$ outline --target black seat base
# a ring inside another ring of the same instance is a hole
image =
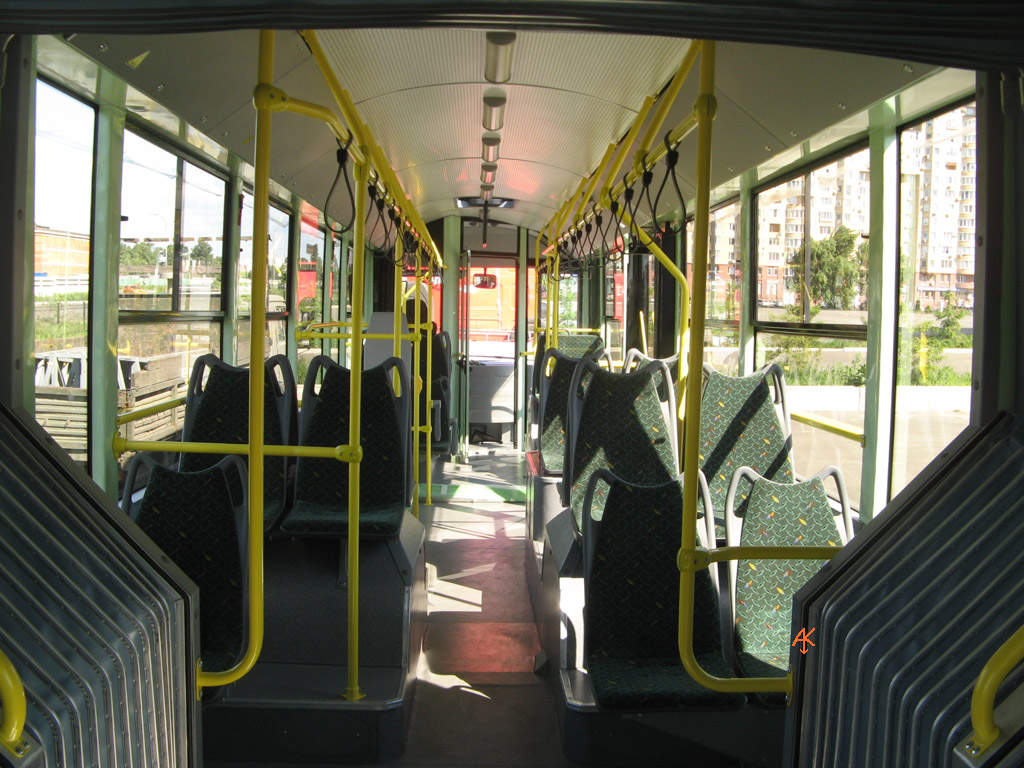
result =
[[[583,765],[699,766],[703,767],[778,766],[782,761],[785,709],[767,710],[749,703],[737,709],[700,709],[669,711],[636,710],[632,711],[608,711],[597,707],[588,673],[578,669],[560,671],[551,678],[564,754],[575,763]]]
[[[267,764],[310,765],[339,764],[372,764],[396,758],[404,751],[409,717],[412,709],[414,686],[400,667],[360,667],[360,687],[367,697],[358,701],[343,700],[348,668],[342,665],[267,663],[257,665],[251,673],[229,689],[223,699],[203,707],[204,759],[251,765]]]

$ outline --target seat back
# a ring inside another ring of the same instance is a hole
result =
[[[724,519],[725,499],[735,470],[742,466],[748,466],[767,479],[791,484],[795,480],[791,456],[792,442],[784,396],[784,381],[781,369],[774,363],[747,377],[731,377],[720,373],[709,366],[704,367],[704,388],[702,396],[698,462],[707,479],[716,519],[721,524]]]
[[[590,334],[572,334],[563,332],[559,334],[557,348],[562,354],[570,357],[581,358],[590,355],[603,349],[604,345],[603,339],[598,335]]]
[[[661,361],[653,361],[633,373],[615,373],[602,369],[594,358],[584,358],[577,366],[570,386],[569,427],[563,471],[563,503],[571,508],[578,532],[582,529],[582,503],[590,477],[598,468],[608,467],[624,481],[641,485],[659,485],[678,475],[678,451],[674,426],[675,398],[667,367]]]
[[[377,366],[363,371],[361,409],[361,445],[364,453],[360,467],[360,535],[388,537],[397,534],[411,490],[410,431],[409,405],[412,392],[404,365],[398,358],[390,358]],[[289,533],[311,535],[347,535],[349,480],[349,464],[330,458],[301,458],[298,462],[294,507],[282,522],[281,529]],[[324,356],[317,356],[311,363],[304,388],[300,421],[300,446],[335,446],[349,444],[351,371]],[[321,370],[323,380],[318,390],[315,383]],[[398,379],[397,389],[393,378],[396,374]]]
[[[183,438],[187,442],[232,443],[248,443],[249,417],[248,397],[249,369],[228,365],[213,354],[200,356],[195,362],[187,390]],[[265,361],[264,442],[275,445],[297,444],[297,412],[295,380],[288,359],[282,355],[276,355]],[[285,457],[265,456],[264,461],[264,529],[269,529],[289,505],[291,461]],[[183,453],[179,461],[179,471],[194,472],[211,467],[224,458],[224,454]],[[236,500],[240,498],[238,488],[233,486],[233,495]]]
[[[777,483],[760,477],[748,469],[739,469],[730,487],[725,506],[727,545],[733,546],[841,546],[849,540],[850,512],[845,488],[837,468],[831,467],[801,483]],[[787,669],[791,647],[791,616],[793,595],[823,566],[819,560],[779,560],[752,559],[730,562],[732,604],[738,645],[738,666],[748,675],[776,674]],[[838,489],[840,512],[833,511],[825,487],[825,478],[834,476]],[[741,488],[749,488],[744,505],[736,504]]]
[[[394,344],[392,338],[373,338],[363,341],[363,364],[364,370],[379,366],[394,355]],[[395,312],[390,311],[375,311],[370,314],[366,334],[383,334],[390,335],[394,333]],[[412,370],[412,357],[411,344],[407,339],[402,339],[399,344],[400,356],[407,371]],[[399,313],[399,333],[405,335],[409,333],[405,313]]]
[[[718,693],[701,688],[687,674],[679,661],[678,635],[679,573],[676,560],[681,535],[682,485],[677,477],[655,486],[638,486],[623,481],[605,468],[594,473],[588,492],[584,522],[584,556],[586,623],[584,658],[599,705],[612,709],[729,707],[743,704],[743,695]],[[706,569],[697,572],[695,580],[694,651],[703,669],[720,676],[731,676],[723,655],[718,596]],[[599,495],[605,498],[599,515],[592,514],[589,501]],[[698,526],[699,541],[707,535],[703,517]]]
[[[663,361],[668,367],[674,382],[678,378],[679,353],[666,358],[651,358],[637,348],[630,348],[626,353],[623,360],[622,368],[622,372],[630,372],[637,369],[650,360],[659,359]]]
[[[122,509],[129,515],[132,505],[131,489],[136,474],[144,464],[150,472],[144,495],[133,515],[140,528],[196,583],[200,591],[200,635],[204,671],[220,671],[232,668],[245,650],[248,622],[247,473],[245,464],[239,456],[226,456],[212,466],[193,472],[176,471],[157,464],[149,454],[137,454],[130,463]],[[232,487],[241,488],[241,499],[234,499]]]
[[[542,375],[539,406],[539,449],[545,474],[561,474],[565,458],[565,449],[568,430],[568,413],[570,388],[577,364],[583,357],[573,357],[562,353],[561,349],[547,349],[542,361],[542,369],[549,375]],[[587,356],[608,359],[607,353],[602,349]]]

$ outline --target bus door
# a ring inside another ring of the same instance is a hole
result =
[[[464,338],[469,384],[465,415],[467,428],[464,434],[470,443],[498,443],[510,446],[514,443],[516,404],[517,349],[516,344],[518,268],[516,258],[491,255],[482,256],[474,251],[460,281],[460,291],[465,309],[460,315],[460,341]]]

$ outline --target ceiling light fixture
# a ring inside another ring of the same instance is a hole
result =
[[[511,64],[516,34],[512,32],[487,32],[486,37],[486,53],[484,77],[488,82],[497,83],[507,82],[511,77]]]
[[[485,129],[491,131],[496,131],[501,129],[503,124],[503,115],[506,102],[506,96],[503,90],[495,87],[485,90],[483,98],[484,106],[483,119],[482,124]]]
[[[497,167],[497,163],[485,163],[487,162],[481,164],[481,182],[485,184],[492,184],[495,178]]]
[[[496,162],[498,158],[498,146],[500,142],[500,137],[497,133],[489,132],[485,132],[482,139],[482,159],[487,162],[492,163]]]

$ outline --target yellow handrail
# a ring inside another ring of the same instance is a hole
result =
[[[681,549],[677,563],[680,569],[678,642],[681,662],[692,678],[703,687],[720,691],[791,691],[792,675],[783,678],[746,678],[726,679],[708,674],[700,665],[695,657],[693,643],[693,625],[695,570],[703,564],[693,561],[696,550],[699,428],[701,387],[686,387],[685,398],[684,499],[682,521]],[[702,369],[710,200],[711,123],[715,113],[714,94],[714,42],[701,40],[700,87],[695,109],[698,115],[697,192],[691,298],[690,355],[689,368],[695,372]]]
[[[421,426],[420,395],[423,385],[420,375],[423,335],[419,329],[420,321],[420,298],[418,289],[420,284],[420,248],[416,247],[414,255],[416,270],[413,286],[415,293],[413,316],[413,323],[417,329],[413,343],[412,381],[411,394],[413,398],[411,431],[409,436],[412,441],[412,455],[413,487],[415,491],[413,495],[413,515],[419,519],[419,467]],[[398,301],[402,301],[401,294],[402,277],[401,270],[397,269],[395,277]]]
[[[649,346],[647,336],[645,311],[639,309],[638,314],[639,326],[640,330],[642,351],[645,355],[648,354]]]
[[[362,122],[354,103],[346,89],[342,88],[320,43],[316,32],[312,30],[299,30],[301,35],[312,53],[332,93],[345,121],[355,138],[354,142],[372,165],[386,189],[390,190],[392,199],[398,200],[403,188],[366,125]],[[440,252],[430,236],[426,226],[415,207],[409,204],[402,206],[401,211],[403,216],[408,218],[416,232],[417,239],[428,247],[433,263],[440,268],[444,266]],[[364,181],[369,182],[369,171]]]
[[[1008,674],[1024,659],[1024,627],[1021,627],[998,649],[984,666],[976,682],[971,700],[971,718],[974,734],[969,747],[978,754],[984,751],[998,739],[1001,731],[994,718],[995,700],[999,687]]]
[[[347,653],[347,682],[344,698],[357,701],[365,697],[359,686],[359,562],[360,558],[359,535],[360,460],[349,463],[348,522],[348,556]],[[353,277],[352,322],[356,331],[351,349],[351,370],[355,373],[350,378],[349,444],[355,446],[361,445],[361,401],[363,357],[362,330],[365,270],[365,227],[367,195],[358,194],[355,201],[353,243]],[[354,174],[357,188],[362,189],[369,179],[369,163],[354,166]]]
[[[129,423],[176,408],[185,404],[186,400],[186,396],[181,396],[159,404],[125,412],[117,415],[115,421],[118,426]]]
[[[863,430],[833,419],[796,412],[790,412],[791,420],[808,425],[857,442],[862,446],[866,443]]]
[[[251,456],[250,445],[245,443],[216,443],[128,440],[116,433],[113,440],[113,451],[115,456],[119,456],[128,451],[171,451],[185,453],[218,454]],[[303,446],[270,444],[262,446],[262,454],[269,456],[280,456],[314,458],[334,458],[344,462],[358,461],[359,447],[345,444],[336,446]]]
[[[256,364],[249,368],[249,464],[248,573],[249,613],[248,644],[243,658],[231,669],[218,672],[204,672],[201,659],[197,660],[197,699],[204,687],[227,685],[241,678],[254,666],[262,648],[264,624],[263,544],[264,398],[265,366]],[[255,163],[251,326],[254,332],[250,334],[250,361],[258,361],[264,358],[264,333],[255,331],[266,326],[266,296],[267,248],[269,225],[269,181],[272,110],[268,104],[257,105]],[[274,31],[261,30],[259,34],[258,81],[253,98],[261,86],[274,83]]]
[[[431,347],[425,350],[426,357],[426,395],[425,400],[431,412],[426,415],[424,429],[426,449],[426,501],[428,505],[432,504],[432,427],[433,395],[432,387],[433,375],[433,340],[431,336]],[[417,294],[421,285],[427,285],[427,318],[419,318],[419,301],[417,297],[415,320],[417,325],[424,324],[429,336],[433,314],[433,288],[430,282],[422,279],[421,262],[422,249],[416,249]],[[416,510],[418,515],[418,504],[419,490],[418,481],[414,485],[414,489],[417,500]],[[413,466],[418,468],[418,462]]]
[[[2,705],[2,720],[0,720],[0,745],[17,755],[22,757],[28,745],[22,739],[27,713],[27,708],[24,686],[14,665],[4,653],[0,650],[0,705]]]
[[[639,149],[634,158],[634,169],[642,173],[643,162],[650,150],[651,146],[678,94],[697,58],[700,46],[696,45],[690,45],[672,80],[659,100],[658,106],[641,141]]]
[[[296,340],[309,339],[350,339],[355,337],[351,332],[336,332],[302,331],[296,330],[295,335]],[[400,333],[396,334],[392,333],[360,333],[359,338],[364,340],[368,339],[383,340],[402,340],[415,341],[417,337],[416,333],[410,332],[404,334]]]

